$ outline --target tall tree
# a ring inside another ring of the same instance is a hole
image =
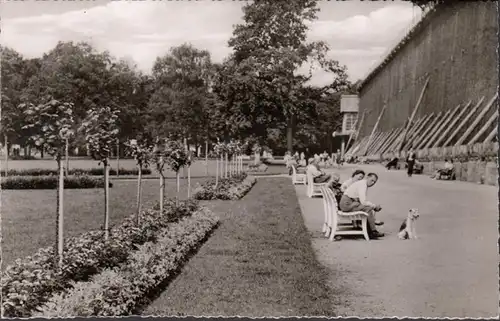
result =
[[[224,81],[228,89],[220,89],[221,99],[231,105],[236,105],[240,112],[251,125],[249,127],[260,136],[261,140],[266,139],[269,129],[276,128],[273,124],[285,124],[287,131],[287,147],[291,152],[293,144],[293,130],[296,124],[296,116],[302,112],[301,107],[308,106],[301,103],[303,96],[300,89],[312,78],[312,67],[307,75],[298,74],[299,69],[306,64],[311,63],[332,73],[332,83],[322,88],[325,92],[329,90],[342,90],[348,85],[346,69],[336,61],[327,59],[326,55],[328,48],[324,42],[307,42],[306,36],[308,28],[306,23],[315,20],[318,9],[316,0],[294,0],[285,2],[268,0],[258,0],[243,7],[244,23],[236,26],[228,45],[235,50],[231,60],[225,63],[227,77]]]

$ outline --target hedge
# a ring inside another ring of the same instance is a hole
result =
[[[156,209],[158,205],[151,209],[141,212],[140,218],[141,224],[137,227],[135,214],[131,215],[119,224],[113,227],[108,240],[104,240],[102,231],[93,231],[85,233],[77,237],[70,238],[65,241],[63,266],[59,269],[53,265],[55,257],[53,247],[42,248],[32,256],[16,260],[14,264],[6,267],[1,279],[3,317],[30,317],[33,311],[46,302],[49,298],[71,286],[72,282],[83,281],[105,269],[113,268],[126,261],[133,250],[144,243],[155,241],[163,229],[198,210],[198,204],[195,200],[183,201],[176,205],[175,201],[169,200],[165,204],[163,213]]]
[[[55,176],[16,176],[12,177],[8,177],[1,180],[1,189],[12,190],[37,189],[57,189],[59,177]],[[99,178],[87,176],[70,176],[64,178],[64,189],[78,189],[99,188],[103,188],[105,184],[104,178]],[[113,185],[110,181],[108,186],[113,187]]]
[[[223,200],[237,200],[243,198],[253,186],[256,182],[255,177],[249,176],[245,173],[243,173],[234,177],[226,179],[220,179],[218,182],[217,187],[215,187],[215,179],[212,179],[197,187],[193,192],[193,197],[198,200],[214,200],[218,199]]]
[[[218,219],[209,209],[202,208],[190,217],[185,218],[163,230],[155,242],[148,242],[138,247],[136,251],[131,254],[126,262],[116,269],[106,269],[94,277],[88,282],[73,283],[71,288],[66,292],[55,295],[34,316],[47,318],[60,317],[123,316],[131,315],[137,307],[147,300],[148,293],[173,277],[189,258],[191,253],[199,247],[218,223]]]
[[[57,169],[49,169],[34,168],[30,169],[13,169],[7,171],[7,176],[48,176],[53,175],[57,177],[58,173]],[[69,175],[80,175],[103,176],[104,174],[104,168],[78,169],[70,169],[68,172]],[[119,173],[121,175],[138,175],[138,169],[128,169],[120,168]],[[143,175],[151,175],[151,169],[145,168],[141,170]],[[109,172],[110,175],[114,176],[118,175],[116,169],[111,168]]]

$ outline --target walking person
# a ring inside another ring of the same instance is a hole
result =
[[[406,160],[407,164],[407,170],[408,177],[412,177],[414,167],[416,159],[416,156],[413,150],[414,149],[410,149]]]

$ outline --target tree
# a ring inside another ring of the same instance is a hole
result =
[[[152,156],[157,170],[160,175],[160,204],[159,202],[160,209],[160,213],[163,213],[163,209],[165,190],[165,184],[164,169],[168,156],[166,148],[166,141],[157,139],[153,152]]]
[[[156,136],[165,137],[169,136],[174,139],[181,139],[186,138],[198,145],[200,137],[206,137],[207,112],[206,108],[209,92],[210,81],[213,71],[209,51],[200,50],[187,43],[171,49],[170,53],[157,59],[153,67],[154,90],[149,101],[150,131]]]
[[[104,234],[106,241],[109,236],[109,159],[112,147],[116,141],[119,131],[117,124],[119,111],[106,106],[107,107],[95,107],[88,110],[87,115],[80,128],[80,131],[83,132],[92,158],[99,161],[99,164],[102,163],[104,167],[105,188],[105,201]]]
[[[136,163],[138,170],[137,195],[137,207],[136,222],[138,226],[140,223],[141,198],[142,192],[142,169],[148,167],[151,159],[153,148],[152,142],[146,138],[139,138],[126,144],[129,150],[129,155],[133,156],[136,161]]]
[[[180,169],[186,166],[190,166],[191,160],[186,150],[181,142],[174,140],[168,139],[166,143],[166,155],[168,155],[166,162],[173,172],[174,171],[176,174],[177,188],[176,203],[178,203],[180,183],[179,178],[179,173]]]
[[[234,54],[225,64],[222,77],[218,79],[220,84],[215,90],[230,109],[237,108],[240,112],[241,123],[246,123],[245,129],[256,131],[262,145],[270,129],[275,128],[274,124],[286,125],[288,150],[292,149],[293,130],[297,114],[303,112],[301,103],[302,97],[301,88],[312,78],[312,67],[307,75],[298,75],[298,69],[308,62],[332,73],[332,83],[322,88],[324,92],[331,90],[336,91],[342,90],[348,83],[346,69],[337,62],[326,58],[328,48],[324,42],[306,43],[307,22],[316,19],[317,0],[299,0],[284,2],[278,2],[270,0],[253,1],[244,7],[244,24],[236,26],[229,44],[234,50]]]
[[[62,157],[64,153],[66,142],[73,134],[73,104],[69,103],[62,103],[56,100],[51,100],[48,102],[40,105],[28,104],[21,104],[20,107],[24,112],[27,124],[25,127],[30,129],[33,134],[31,138],[37,146],[44,146],[50,155],[54,156],[57,163],[59,176],[58,185],[57,201],[56,232],[56,253],[57,253],[55,265],[61,266],[63,258],[63,203],[64,175],[62,163]]]

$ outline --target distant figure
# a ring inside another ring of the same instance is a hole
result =
[[[330,181],[331,175],[325,173],[325,172],[321,171],[319,167],[318,162],[312,158],[310,159],[309,160],[309,164],[310,163],[307,168],[307,171],[310,172],[313,178],[314,183],[326,183]]]
[[[408,155],[406,159],[408,172],[407,170],[408,177],[412,177],[414,167],[416,159],[416,156],[413,150],[414,149],[410,149]]]
[[[397,169],[398,169],[398,163],[399,159],[396,157],[395,156],[392,160],[387,163],[385,167],[389,170],[392,168]]]
[[[301,166],[305,166],[303,167],[307,166],[307,162],[306,161],[304,152],[301,152],[300,157],[299,165]]]
[[[340,149],[338,149],[336,153],[336,161],[338,166],[340,167],[342,165],[341,154]]]

